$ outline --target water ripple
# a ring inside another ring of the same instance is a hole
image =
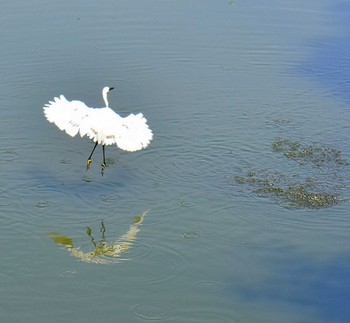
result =
[[[134,314],[139,318],[146,321],[164,321],[169,319],[173,314],[174,310],[172,306],[166,303],[161,303],[159,302],[155,303],[149,302],[145,302],[147,303],[141,303],[134,306],[133,309]]]
[[[39,209],[48,207],[50,204],[50,202],[46,201],[39,201],[33,205],[35,206],[33,207],[39,208]]]
[[[170,321],[175,322],[184,322],[189,323],[194,322],[192,323],[203,322],[223,322],[234,323],[237,321],[232,319],[232,313],[227,313],[227,315],[223,315],[225,314],[219,312],[215,312],[215,308],[211,310],[195,310],[178,313],[173,316],[170,320]]]
[[[121,199],[117,194],[103,194],[105,195],[100,195],[99,198],[102,202],[112,204],[118,203]]]
[[[188,265],[188,263],[185,259],[183,254],[176,250],[168,247],[162,247],[158,246],[153,248],[152,252],[146,260],[149,267],[145,270],[142,281],[139,283],[146,284],[155,284],[161,282],[167,281],[173,279],[177,276],[184,272]],[[154,267],[152,269],[152,263]],[[154,259],[152,262],[152,257]]]
[[[77,271],[71,270],[67,270],[63,271],[60,275],[63,277],[68,278],[73,278],[77,275]]]
[[[12,196],[13,202],[24,207],[33,206],[36,208],[45,208],[49,206],[57,205],[61,205],[66,203],[67,193],[58,189],[40,188],[27,185],[22,185],[24,186],[19,186],[12,190]]]
[[[3,150],[0,150],[0,162],[6,162],[18,160],[20,157],[20,155],[17,151],[5,149],[1,149]]]
[[[0,207],[3,207],[8,206],[12,204],[12,201],[10,200],[10,196],[8,192],[4,189],[1,189],[0,192]]]
[[[99,276],[94,276],[95,282],[98,284],[105,285],[115,284],[119,286],[133,286],[152,285],[171,280],[178,276],[186,270],[188,264],[183,254],[176,250],[168,247],[154,246],[140,242],[135,241],[133,249],[128,253],[117,259],[117,266],[115,266],[111,278],[106,275],[98,277]],[[87,274],[88,280],[91,281],[91,275]],[[84,278],[85,272],[81,274],[83,280]],[[116,277],[120,277],[120,279],[116,279]]]
[[[221,283],[217,281],[199,281],[195,283],[194,282],[193,287],[196,289],[203,292],[216,292],[220,291],[224,289],[224,285]]]
[[[184,232],[182,233],[182,237],[185,239],[195,239],[199,237],[200,235],[200,233],[193,231],[187,231],[189,232]]]

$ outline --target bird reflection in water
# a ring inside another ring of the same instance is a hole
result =
[[[67,236],[63,236],[56,232],[49,233],[49,238],[57,244],[61,245],[73,256],[86,263],[105,264],[115,263],[118,258],[131,248],[140,229],[141,224],[148,211],[144,211],[141,215],[136,216],[128,231],[118,239],[115,241],[105,241],[105,235],[106,229],[104,221],[102,219],[100,228],[101,236],[101,240],[96,241],[92,234],[91,228],[87,227],[86,234],[90,237],[93,247],[91,251],[84,252],[79,247],[74,247],[73,239]]]

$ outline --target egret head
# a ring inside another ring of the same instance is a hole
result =
[[[108,107],[107,93],[113,89],[115,88],[112,87],[104,87],[102,91],[102,94],[106,107]]]

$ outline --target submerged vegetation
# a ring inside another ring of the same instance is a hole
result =
[[[303,163],[312,163],[317,166],[325,165],[330,166],[330,164],[339,165],[348,165],[348,163],[342,156],[341,151],[333,147],[324,145],[317,144],[311,145],[302,145],[301,143],[287,139],[278,139],[273,143],[272,147],[274,151],[283,153],[285,157],[297,160]]]
[[[67,236],[63,236],[56,232],[51,232],[48,237],[54,242],[62,246],[73,256],[87,263],[104,264],[114,263],[118,258],[131,248],[137,235],[140,230],[139,227],[147,213],[147,210],[140,215],[136,216],[128,231],[118,239],[114,241],[106,241],[105,236],[106,228],[103,220],[101,222],[101,226],[100,230],[101,234],[101,239],[97,242],[92,234],[92,229],[88,226],[86,232],[91,241],[92,249],[86,252],[82,251],[80,247],[75,247],[73,243],[73,239]]]
[[[304,168],[300,170],[300,174],[291,173],[287,166],[285,172],[261,171],[248,171],[243,175],[226,179],[232,183],[245,185],[255,194],[262,197],[268,197],[276,201],[286,207],[307,208],[312,209],[330,207],[338,204],[342,202],[341,191],[347,181],[346,170],[348,163],[343,157],[341,151],[333,147],[320,144],[305,145],[297,141],[293,141],[288,139],[278,139],[271,145],[274,152],[283,153],[283,156],[289,159],[298,161],[298,165]],[[308,177],[304,177],[308,169],[303,166],[310,166],[310,173]]]
[[[332,206],[340,203],[341,200],[337,193],[331,193],[323,191],[317,191],[317,185],[312,185],[307,181],[298,183],[296,182],[290,182],[291,180],[284,175],[275,173],[268,175],[264,172],[261,176],[262,178],[252,172],[248,172],[245,176],[237,176],[234,178],[236,183],[241,184],[248,184],[254,187],[253,192],[259,196],[264,197],[269,197],[281,202],[283,206],[288,207],[319,208]]]

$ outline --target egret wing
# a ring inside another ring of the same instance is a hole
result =
[[[130,152],[140,150],[147,147],[152,139],[153,135],[152,131],[148,127],[146,118],[144,117],[142,113],[136,115],[132,114],[124,118],[120,117],[120,118],[116,124],[113,132],[111,138],[118,147],[122,149]]]
[[[69,101],[62,95],[59,97],[55,97],[53,102],[51,101],[43,107],[45,115],[48,121],[55,124],[60,130],[64,130],[67,134],[73,137],[80,131],[80,136],[87,135],[84,132],[89,121],[92,109],[87,106],[82,102],[77,100]]]
[[[135,151],[140,150],[148,146],[153,137],[152,131],[148,127],[147,122],[142,113],[136,115],[132,114],[124,118],[115,113],[113,110],[107,107],[98,109],[91,108],[87,106],[83,102],[75,100],[69,101],[62,95],[56,98],[44,106],[44,113],[48,121],[55,124],[60,130],[64,130],[68,134],[73,137],[79,133],[81,137],[86,136],[99,144],[108,145],[116,144],[120,148],[127,151]]]

